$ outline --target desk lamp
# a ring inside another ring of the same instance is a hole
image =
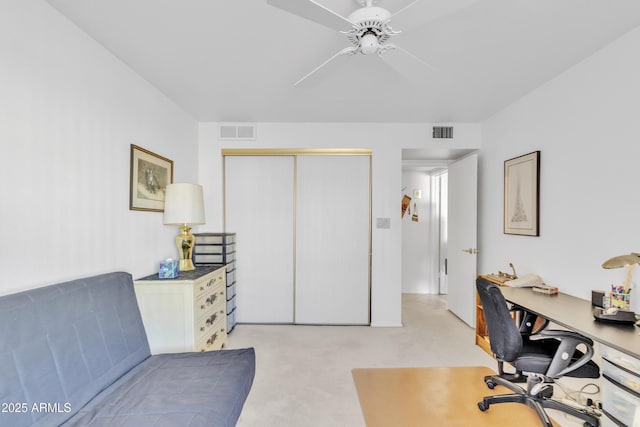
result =
[[[176,243],[180,257],[180,271],[187,271],[196,269],[191,259],[195,239],[190,232],[192,225],[199,225],[205,223],[203,198],[202,186],[196,184],[184,183],[175,183],[166,185],[165,205],[163,221],[165,225],[175,225],[180,226],[180,233],[176,238]]]
[[[631,282],[633,271],[635,264],[640,263],[640,254],[636,253],[632,253],[628,254],[614,257],[604,262],[602,265],[603,268],[608,269],[625,267],[627,268],[625,280],[624,285],[624,290],[627,294],[631,287]]]

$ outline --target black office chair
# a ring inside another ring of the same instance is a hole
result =
[[[477,405],[482,412],[488,410],[491,404],[510,402],[522,403],[536,410],[544,426],[553,427],[544,408],[560,410],[584,421],[584,425],[595,427],[599,425],[598,416],[551,399],[554,390],[550,384],[555,379],[565,376],[585,378],[599,378],[599,367],[590,359],[593,355],[593,340],[571,331],[545,329],[527,338],[522,335],[502,294],[499,286],[480,277],[476,283],[484,314],[492,352],[498,361],[500,374],[485,377],[485,382],[491,390],[497,385],[501,385],[511,390],[513,394],[487,396]],[[526,373],[527,381],[526,390],[501,376],[504,363],[510,364],[518,374]],[[584,352],[578,350],[578,346],[585,348]]]
[[[528,338],[529,336],[537,334],[546,328],[549,324],[549,320],[540,317],[533,313],[529,312],[522,308],[517,306],[511,308],[512,313],[515,313],[515,317],[516,323],[522,336]]]
[[[529,340],[533,335],[534,339],[540,338],[536,336],[550,324],[549,320],[532,313],[521,307],[513,305],[510,309],[511,315],[523,339],[523,345],[527,345]],[[504,361],[498,361],[498,371],[500,376],[505,379],[512,382],[521,383],[527,381],[527,375],[522,375],[521,371],[506,372],[504,369]]]

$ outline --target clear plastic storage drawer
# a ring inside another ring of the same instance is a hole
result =
[[[632,393],[625,390],[607,379],[602,380],[602,402],[604,411],[625,425],[629,426],[633,426],[636,419],[640,422],[640,398]]]

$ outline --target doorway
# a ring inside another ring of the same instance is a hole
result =
[[[441,168],[432,171],[413,168],[403,168],[401,197],[403,202],[401,225],[402,231],[402,292],[414,294],[447,294],[446,267],[447,225],[447,170]]]
[[[407,204],[402,220],[402,293],[448,294],[448,267],[447,248],[448,238],[447,231],[449,215],[448,210],[448,166],[476,149],[402,149],[402,186],[400,196]]]

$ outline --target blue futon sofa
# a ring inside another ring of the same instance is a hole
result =
[[[235,426],[256,374],[254,348],[206,352],[151,355],[135,296],[131,274],[118,272],[72,281],[0,297],[0,426],[136,426]]]

